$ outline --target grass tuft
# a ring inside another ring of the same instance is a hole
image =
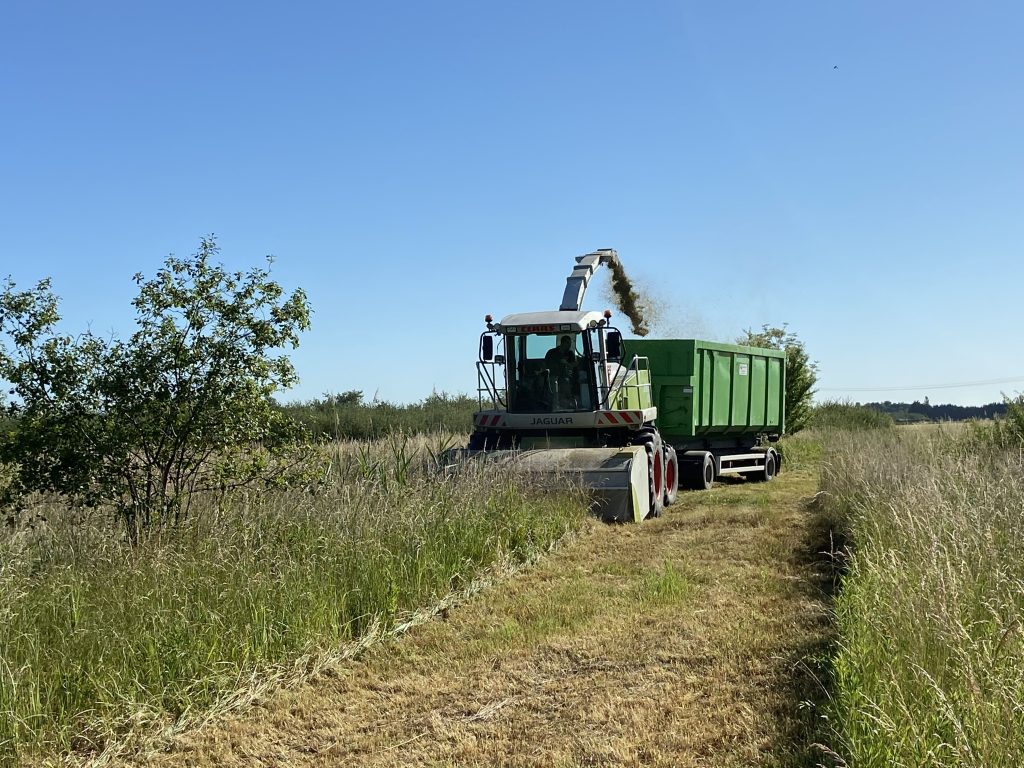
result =
[[[684,602],[692,595],[694,588],[693,582],[672,563],[666,560],[660,569],[650,570],[643,575],[638,589],[640,599],[646,602],[663,605]]]

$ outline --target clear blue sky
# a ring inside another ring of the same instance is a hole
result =
[[[25,286],[49,274],[63,300],[68,327],[131,334],[132,273],[153,274],[168,253],[191,254],[203,234],[216,232],[229,266],[256,265],[273,253],[275,277],[287,287],[305,287],[314,308],[313,327],[293,357],[303,381],[291,398],[355,389],[399,401],[474,389],[476,341],[484,315],[556,308],[574,256],[601,247],[616,247],[629,271],[668,304],[663,333],[730,341],[745,328],[788,322],[820,364],[820,396],[981,404],[1024,388],[1021,329],[1024,324],[1024,6],[1018,3],[899,2],[674,3],[572,2],[72,3],[8,0],[0,21],[0,271]],[[848,388],[951,384],[1013,378],[1014,382],[958,388],[860,392]],[[599,310],[607,303],[597,290],[588,303]]]

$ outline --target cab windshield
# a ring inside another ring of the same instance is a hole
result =
[[[558,334],[527,334],[510,336],[507,349],[508,359],[507,369],[510,412],[529,413],[548,413],[590,411],[594,409],[594,368],[589,335],[582,333],[562,333]]]

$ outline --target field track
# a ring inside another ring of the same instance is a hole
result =
[[[816,664],[828,647],[827,601],[807,499],[814,493],[817,478],[810,472],[786,472],[767,485],[740,482],[718,485],[710,493],[685,493],[662,519],[634,526],[608,526],[592,521],[580,539],[442,617],[304,684],[274,693],[248,712],[180,736],[161,753],[137,756],[137,764],[164,766],[645,765],[683,766],[814,765],[813,703],[822,697]]]

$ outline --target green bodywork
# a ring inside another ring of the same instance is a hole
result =
[[[648,357],[659,431],[673,444],[734,437],[745,438],[764,433],[782,435],[784,428],[785,356],[783,351],[686,339],[673,340],[629,340],[624,343],[627,357]]]
[[[639,410],[652,407],[657,404],[654,400],[654,391],[651,385],[651,371],[643,368],[638,370],[630,370],[626,373],[622,386],[612,391],[609,406],[610,410]]]

